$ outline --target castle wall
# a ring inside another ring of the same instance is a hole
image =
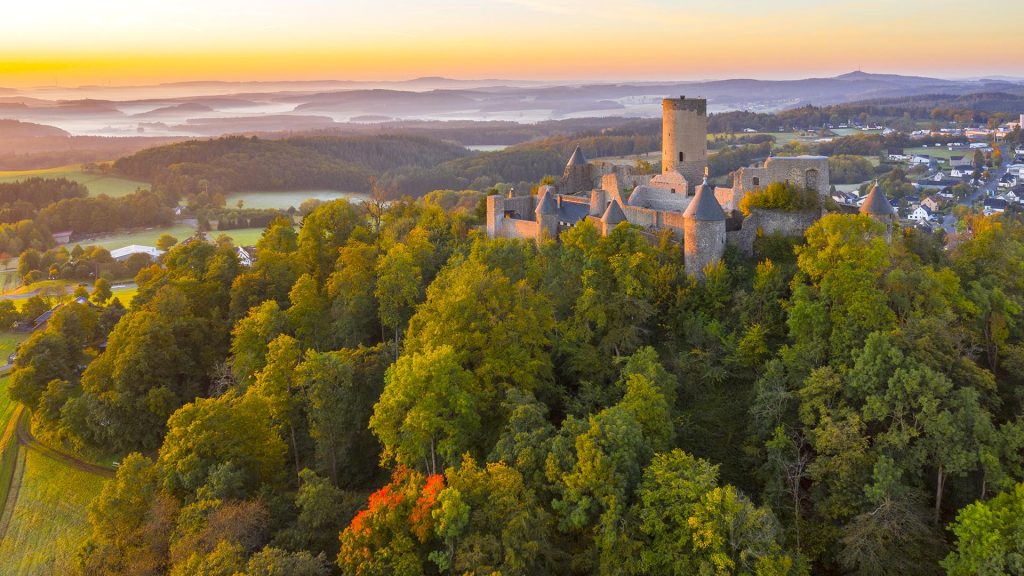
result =
[[[506,238],[535,239],[540,237],[540,225],[535,221],[512,219],[505,218],[502,223],[499,237]]]
[[[651,209],[629,206],[623,206],[623,211],[628,221],[632,224],[646,228],[659,227],[660,221],[658,212]]]
[[[735,191],[733,188],[715,187],[715,197],[726,213],[736,210],[738,207],[735,201]]]
[[[741,229],[729,233],[729,243],[735,245],[748,255],[753,255],[753,245],[756,238],[774,234],[789,237],[802,237],[806,230],[816,222],[821,216],[821,211],[809,211],[791,212],[776,210],[753,209],[750,216],[745,219]]]
[[[663,173],[678,172],[684,177],[691,187],[702,181],[707,163],[707,112],[705,99],[687,99],[683,97],[663,100],[663,134],[662,167]]]
[[[672,230],[678,238],[682,238],[684,228],[683,224],[684,220],[682,212],[661,211],[648,208],[629,206],[623,206],[623,210],[629,223],[645,229],[655,229],[655,230],[667,228]]]
[[[685,218],[681,212],[661,212],[663,226],[672,229],[678,238],[682,238],[684,233],[684,228]]]
[[[764,187],[773,182],[789,182],[814,189],[824,198],[830,195],[829,185],[830,177],[827,157],[813,156],[801,156],[797,157],[774,157],[767,159],[763,167],[741,167],[734,175],[733,194],[733,204],[729,209],[737,209],[742,198],[751,191]]]
[[[505,223],[520,221],[533,221],[535,217],[536,199],[531,195],[508,198],[508,197],[494,195],[487,197],[486,229],[489,237],[502,237],[515,238],[524,236],[508,235],[508,230],[514,230],[516,226]],[[511,217],[505,216],[510,213]]]

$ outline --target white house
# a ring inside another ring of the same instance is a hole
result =
[[[997,213],[1003,213],[1006,208],[1006,201],[999,198],[986,198],[984,201],[984,215],[991,215]]]
[[[241,265],[247,267],[251,267],[255,260],[253,255],[250,250],[240,246],[237,249],[237,254]]]
[[[154,247],[141,245],[131,245],[113,250],[110,253],[113,258],[118,261],[123,261],[135,254],[146,254],[151,260],[155,260],[165,253],[165,252]]]
[[[908,220],[919,221],[927,221],[931,219],[932,215],[932,211],[922,204],[912,211],[908,216]]]
[[[973,164],[973,158],[968,158],[967,156],[959,155],[951,155],[949,161],[951,167],[958,168],[970,168]]]

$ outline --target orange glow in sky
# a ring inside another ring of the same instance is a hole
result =
[[[1024,1],[996,0],[976,15],[960,1],[923,0],[804,0],[692,2],[688,0],[436,0],[175,0],[118,0],[19,2],[0,18],[0,86],[135,84],[196,80],[400,79],[428,75],[468,78],[599,80],[636,79],[693,79],[739,77],[778,78],[836,74],[858,69],[952,77],[1004,74],[1024,77],[1024,44],[1017,31],[1024,18]]]

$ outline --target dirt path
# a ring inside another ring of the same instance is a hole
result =
[[[7,495],[3,509],[0,513],[0,541],[4,538],[14,514],[17,501],[25,470],[26,460],[26,452],[20,449],[20,445],[12,448],[17,451],[15,456],[16,460],[15,466],[7,490]]]
[[[30,419],[26,416],[20,419],[17,425],[16,432],[19,444],[29,449],[37,452],[53,460],[70,467],[84,472],[111,478],[115,477],[115,469],[87,462],[43,444],[38,441],[31,433]]]
[[[16,463],[10,478],[1,480],[7,482],[5,499],[0,515],[0,541],[5,536],[14,512],[25,471],[26,457],[28,450],[32,450],[63,465],[91,474],[112,478],[116,474],[114,469],[87,462],[43,444],[38,441],[31,433],[31,419],[28,411],[20,404],[15,411],[0,441],[0,449],[17,440],[16,444],[10,448],[15,450]]]

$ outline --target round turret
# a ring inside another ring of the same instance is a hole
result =
[[[607,208],[601,218],[601,223],[602,234],[606,236],[620,223],[628,220],[618,200],[613,200],[608,204]]]
[[[724,255],[726,240],[726,216],[714,194],[714,188],[708,184],[706,177],[684,213],[684,261],[686,273],[703,280],[705,268],[710,264],[718,263]]]
[[[897,220],[897,213],[890,203],[876,180],[864,201],[859,210],[861,214],[870,216],[875,219],[880,221],[885,224],[886,228],[885,238],[887,243],[891,242],[893,225]]]
[[[869,215],[878,218],[882,218],[891,219],[896,215],[895,211],[876,180],[873,185],[859,210],[861,214]]]

